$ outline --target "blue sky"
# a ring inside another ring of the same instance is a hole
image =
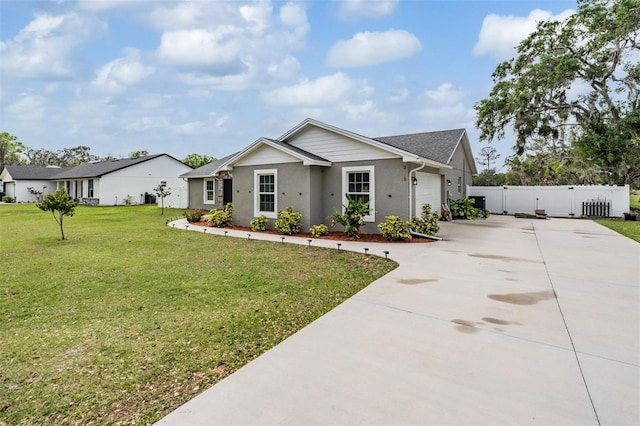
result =
[[[194,152],[219,158],[243,148],[262,136],[276,138],[308,116],[370,137],[466,127],[475,156],[484,145],[478,142],[473,105],[490,93],[492,73],[498,63],[515,55],[514,47],[535,28],[536,21],[565,18],[576,9],[575,1],[482,0],[400,1],[393,0],[293,1],[214,1],[96,0],[36,1],[0,0],[0,130],[14,134],[28,147],[52,149],[88,145],[94,155],[125,156],[136,150],[170,154],[180,159]],[[500,162],[511,152],[512,140],[492,142],[502,155]]]

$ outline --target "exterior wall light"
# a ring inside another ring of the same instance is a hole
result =
[[[418,183],[417,177],[413,176],[412,179],[412,183],[415,187],[416,185],[417,187]]]

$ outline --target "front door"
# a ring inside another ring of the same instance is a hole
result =
[[[228,203],[232,203],[232,179],[223,179],[223,206],[227,204]]]

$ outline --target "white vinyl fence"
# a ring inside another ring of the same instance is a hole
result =
[[[543,209],[548,216],[563,217],[583,217],[583,207],[585,210],[585,215],[604,216],[604,214],[593,214],[594,211],[599,212],[598,208],[603,206],[608,207],[608,217],[620,217],[629,212],[629,203],[630,189],[628,185],[622,186],[607,186],[599,185],[581,186],[467,186],[467,192],[468,196],[483,196],[486,200],[486,208],[492,213],[512,214],[517,213],[529,213],[533,214],[536,209]]]

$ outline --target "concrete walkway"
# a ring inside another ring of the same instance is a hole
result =
[[[591,221],[564,219],[535,220],[492,215],[488,220],[445,222],[439,235],[446,240],[433,244],[368,244],[371,253],[380,254],[386,249],[401,266],[271,350],[159,421],[161,425],[265,424],[307,425],[368,424],[581,424],[640,425],[640,245]],[[341,247],[361,251],[364,247],[358,243],[346,243]],[[335,247],[335,242],[312,240],[313,244]],[[287,237],[286,241],[308,244],[307,240]]]

